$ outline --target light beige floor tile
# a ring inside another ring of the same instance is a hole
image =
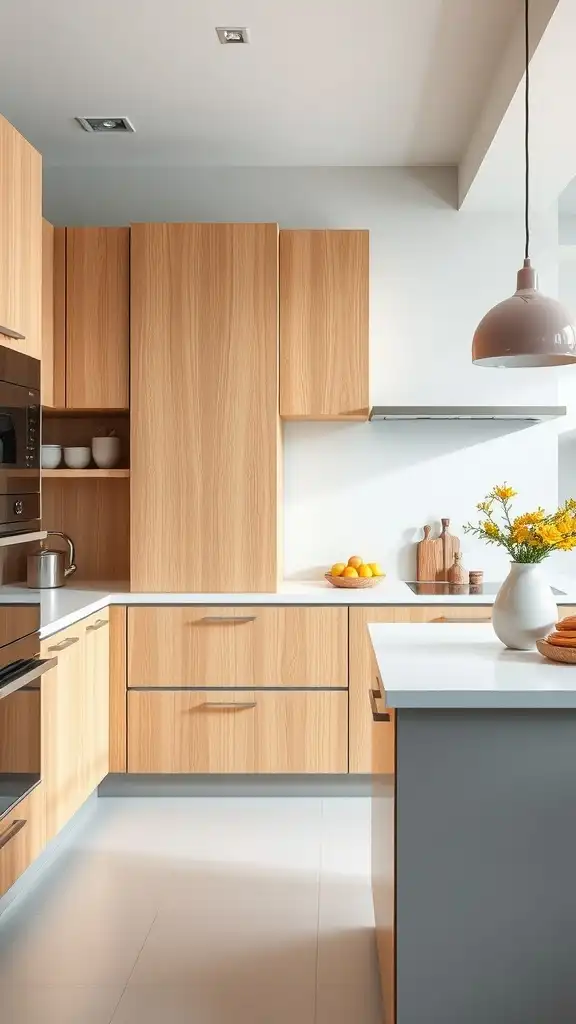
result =
[[[109,1024],[122,993],[122,987],[104,987],[100,985],[89,988],[85,987],[35,986],[31,985],[7,988],[0,987],[0,1018],[3,1024]]]
[[[221,985],[202,989],[174,987],[151,987],[143,988],[128,985],[111,1024],[314,1024],[314,991],[309,987],[281,987],[268,985],[265,978],[261,976],[258,984],[250,984],[243,986],[229,986],[224,978]]]
[[[323,875],[333,875],[366,880],[370,877],[371,863],[370,859],[371,841],[371,807],[369,798],[346,799],[342,798],[331,798],[323,800],[321,868]]]
[[[374,915],[371,890],[368,884],[343,879],[326,881],[324,876],[321,881],[320,894],[318,947],[318,985],[330,984],[335,981],[344,984],[357,983],[368,988],[373,987],[378,977],[378,970],[374,924]]]
[[[347,985],[337,983],[318,987],[316,1003],[316,1019],[315,1024],[384,1024],[382,1005],[379,986]]]

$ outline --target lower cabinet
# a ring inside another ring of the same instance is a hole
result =
[[[109,728],[109,673],[108,668],[109,634],[108,610],[98,615],[92,616],[49,638],[43,645],[43,654],[58,657],[57,667],[45,675],[42,687],[42,771],[46,808],[46,837],[49,841],[68,822],[108,772]]]
[[[42,782],[16,806],[12,812],[4,816],[0,822],[0,897],[5,893],[33,862],[43,849],[45,842],[44,790]]]
[[[128,692],[128,771],[135,773],[346,773],[348,769],[348,691],[233,691],[133,690]]]

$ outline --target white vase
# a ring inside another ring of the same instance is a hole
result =
[[[529,650],[534,648],[536,640],[544,638],[553,627],[558,618],[557,607],[552,592],[543,575],[539,564],[511,562],[510,572],[498,593],[493,606],[492,620],[495,633],[506,647],[517,650]]]

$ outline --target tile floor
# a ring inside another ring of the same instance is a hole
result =
[[[80,830],[31,891],[14,902],[0,920],[0,1019],[3,1024],[382,1024],[369,875],[370,849],[370,800],[357,798],[104,798],[89,823]]]

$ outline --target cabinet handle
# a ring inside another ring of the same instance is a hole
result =
[[[86,627],[86,632],[95,631],[107,625],[108,625],[108,620],[102,619],[98,619],[95,623],[90,625]]]
[[[381,699],[380,692],[377,690],[369,689],[369,695],[373,720],[376,722],[390,722],[391,718],[390,713],[381,710],[378,703]]]
[[[209,623],[219,623],[240,624],[244,624],[255,621],[257,617],[256,615],[235,617],[231,616],[215,615],[211,616],[204,616],[201,621]]]
[[[80,637],[69,637],[61,641],[57,644],[49,647],[48,650],[51,652],[58,652],[62,651],[76,643],[79,642]]]
[[[213,709],[239,710],[248,709],[252,709],[257,706],[256,702],[213,702],[207,701],[200,706]]]
[[[431,621],[435,623],[466,623],[470,624],[481,623],[488,623],[492,621],[490,617],[477,618],[469,617],[459,617],[455,616],[453,617],[440,617]]]
[[[21,819],[17,819],[4,831],[0,835],[0,850],[18,834],[21,830],[27,824],[26,820]]]

